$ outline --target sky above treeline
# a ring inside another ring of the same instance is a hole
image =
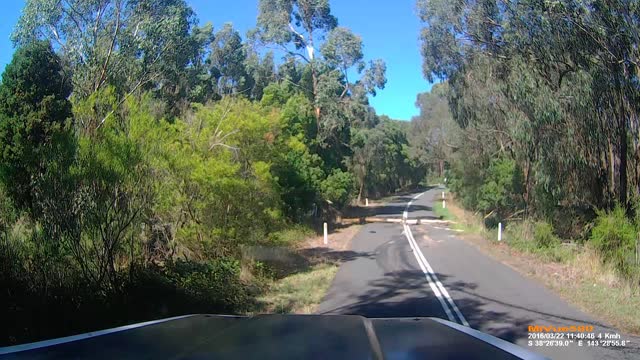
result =
[[[393,119],[408,120],[419,112],[415,106],[416,94],[431,89],[431,84],[423,78],[421,68],[422,60],[420,54],[418,38],[421,26],[415,10],[415,0],[331,0],[332,12],[338,19],[340,25],[348,27],[363,38],[366,60],[378,58],[385,59],[387,66],[387,84],[384,90],[379,91],[376,97],[372,97],[370,101],[379,115],[387,115]],[[224,23],[231,22],[242,35],[255,26],[257,16],[258,0],[187,0],[197,14],[201,24],[212,22],[215,30],[220,29]],[[4,71],[6,64],[10,62],[14,49],[10,39],[11,33],[19,17],[25,1],[21,0],[7,0],[3,2],[0,14],[0,71]]]

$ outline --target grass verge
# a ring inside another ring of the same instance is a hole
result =
[[[272,283],[266,293],[258,297],[257,300],[260,304],[260,312],[265,313],[276,313],[283,314],[287,313],[304,314],[308,314],[313,313],[324,296],[330,285],[338,269],[338,265],[334,264],[326,263],[312,266],[309,270],[291,275]]]
[[[313,313],[321,302],[330,286],[349,246],[351,240],[359,231],[361,225],[345,225],[338,228],[332,229],[328,237],[328,244],[324,244],[322,236],[307,236],[300,239],[292,239],[297,236],[302,236],[306,232],[299,230],[281,236],[289,239],[289,245],[275,248],[269,247],[251,249],[245,255],[248,264],[252,264],[253,268],[246,271],[249,276],[259,276],[261,284],[258,288],[252,308],[247,314],[267,313],[292,314],[308,314]]]
[[[568,302],[597,318],[601,319],[622,331],[636,335],[640,335],[640,289],[629,285],[612,267],[603,262],[601,256],[588,245],[558,242],[547,246],[539,246],[525,234],[535,232],[534,225],[525,223],[513,224],[505,230],[502,242],[497,242],[497,231],[485,229],[481,217],[459,207],[453,199],[448,199],[444,210],[440,202],[434,202],[434,212],[445,219],[455,221],[454,226],[465,231],[460,236],[477,247],[486,254],[527,276],[536,279]]]

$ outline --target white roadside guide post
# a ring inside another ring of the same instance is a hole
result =
[[[324,234],[323,238],[324,240],[324,244],[327,245],[328,243],[328,227],[326,222],[324,222],[323,227],[323,234]]]
[[[498,241],[501,241],[502,235],[502,225],[500,222],[498,225]]]
[[[365,206],[369,207],[367,206],[369,206],[369,202],[367,197],[365,200]]]
[[[326,246],[328,243],[328,235],[327,222],[324,222],[323,225],[323,241]],[[333,205],[332,201],[328,200],[326,200],[329,205]]]

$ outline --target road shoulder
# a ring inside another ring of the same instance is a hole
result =
[[[589,252],[579,253],[573,258],[565,262],[555,262],[538,255],[518,250],[510,246],[505,242],[500,242],[488,240],[485,233],[478,231],[477,220],[470,220],[472,216],[453,201],[448,201],[447,206],[452,217],[458,222],[457,228],[466,230],[457,233],[458,237],[474,247],[484,254],[509,267],[526,277],[542,285],[562,299],[600,322],[621,330],[637,341],[640,334],[640,316],[637,311],[640,306],[640,300],[620,287]],[[613,306],[619,307],[614,312]]]

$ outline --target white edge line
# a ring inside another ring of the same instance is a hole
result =
[[[435,273],[430,265],[419,248],[411,231],[407,225],[407,231],[408,235],[413,241],[417,250],[417,254],[421,259],[424,262],[425,266],[435,281],[437,286],[448,301],[454,311],[461,321],[464,326],[470,326],[469,324],[459,309],[455,304],[453,300],[446,289],[437,277]]]
[[[195,314],[187,315],[157,320],[134,324],[103,330],[65,337],[42,341],[0,348],[0,355],[2,355],[47,347],[95,337],[128,330],[174,320],[195,316]]]
[[[436,296],[445,312],[450,320],[455,322],[455,318],[453,314],[447,305],[442,295],[434,281],[430,277],[428,272],[418,255],[418,251],[415,247],[409,236],[410,229],[409,229],[408,225],[404,224],[403,225],[405,229],[405,234],[416,259],[428,282],[432,290]]]

